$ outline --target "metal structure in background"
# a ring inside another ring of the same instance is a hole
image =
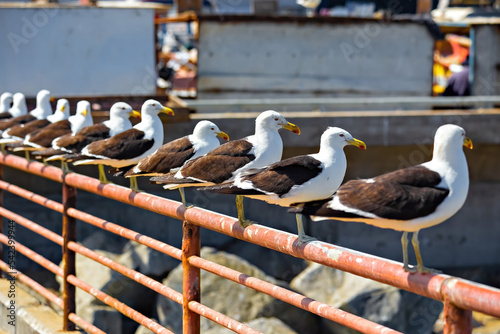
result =
[[[202,227],[293,256],[342,270],[418,294],[444,302],[444,333],[472,333],[472,310],[500,318],[500,290],[446,275],[424,274],[410,274],[403,271],[401,263],[391,261],[322,242],[299,244],[296,236],[260,225],[255,224],[245,229],[241,228],[236,219],[198,208],[185,209],[180,203],[145,193],[136,193],[127,188],[110,184],[103,185],[96,179],[73,173],[64,175],[60,169],[35,162],[30,162],[17,156],[0,154],[0,172],[4,165],[62,183],[63,189],[63,203],[54,201],[0,179],[0,192],[6,191],[63,214],[63,229],[62,236],[1,206],[0,215],[7,218],[60,245],[63,251],[64,267],[60,267],[18,242],[15,249],[53,273],[64,278],[64,290],[62,299],[57,296],[26,275],[18,272],[16,279],[26,284],[46,299],[63,310],[64,318],[64,330],[69,330],[76,324],[89,333],[104,333],[75,314],[75,288],[81,289],[156,333],[171,333],[170,331],[123,303],[82,281],[75,274],[74,253],[79,253],[124,275],[183,306],[183,333],[200,333],[200,315],[237,333],[250,333],[255,334],[259,332],[200,303],[200,269],[256,290],[320,316],[364,333],[394,333],[398,332],[360,317],[275,285],[244,274],[200,257],[200,227]],[[183,262],[183,290],[182,294],[155,280],[109,259],[75,242],[76,219],[140,243]],[[183,223],[182,250],[134,231],[76,209],[76,188],[154,212],[179,219]],[[7,244],[8,238],[0,233],[0,242]],[[7,271],[8,265],[0,260],[0,269]]]

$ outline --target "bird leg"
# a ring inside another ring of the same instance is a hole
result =
[[[139,192],[138,184],[137,181],[137,177],[133,176],[131,176],[130,179],[130,189],[134,191]]]
[[[27,150],[23,151],[25,152],[25,158],[29,163],[30,161],[30,152]]]
[[[106,175],[104,168],[105,167],[101,164],[98,164],[99,176],[99,181],[102,183],[106,184],[111,183],[107,178]]]
[[[317,241],[317,239],[313,237],[306,235],[304,230],[302,218],[303,218],[302,214],[296,214],[297,227],[298,231],[298,238],[300,243],[305,243],[315,241]]]
[[[401,239],[402,248],[403,252],[403,257],[404,267],[405,272],[415,272],[414,268],[410,268],[408,262],[408,232],[405,231],[402,236]]]
[[[3,144],[0,144],[0,148],[3,155],[4,155],[6,154],[5,143],[1,143]]]
[[[239,224],[244,228],[248,227],[249,225],[253,224],[253,222],[249,220],[245,219],[244,215],[243,200],[243,196],[239,195],[236,195],[236,201],[238,216]]]
[[[417,261],[417,271],[420,273],[438,272],[437,270],[429,269],[431,268],[426,268],[423,264],[422,258],[419,245],[418,236],[418,232],[420,231],[417,231],[413,233],[412,239],[412,243],[415,253]]]
[[[61,168],[62,170],[65,174],[70,172],[69,168],[68,164],[65,160],[61,160]]]
[[[188,205],[186,204],[184,188],[180,187],[179,190],[181,197],[182,202],[184,207],[187,209],[191,208],[195,205]]]

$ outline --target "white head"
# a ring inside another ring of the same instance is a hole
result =
[[[272,110],[268,110],[261,113],[256,119],[256,130],[262,129],[278,131],[279,129],[284,128],[297,134],[300,134],[300,130],[297,126],[292,123],[288,122],[281,114],[277,112]]]
[[[328,147],[333,148],[342,148],[348,145],[353,145],[361,149],[366,149],[365,143],[357,139],[353,138],[351,134],[345,130],[341,128],[335,127],[328,127],[324,132],[321,137],[321,141],[320,148],[321,149]]]
[[[440,158],[451,159],[454,154],[455,156],[457,151],[462,151],[462,145],[472,150],[473,146],[472,142],[465,134],[465,130],[459,126],[451,124],[447,124],[438,128],[435,135],[434,140],[434,158]]]
[[[89,102],[85,100],[82,100],[77,103],[76,114],[76,115],[80,115],[85,117],[89,114],[91,113],[91,106]]]
[[[46,90],[42,90],[37,93],[36,102],[37,100],[37,107],[50,102],[51,96],[51,95],[50,91]]]
[[[13,115],[19,116],[27,114],[27,108],[25,96],[23,93],[17,93],[13,94],[13,102],[12,111],[15,112]]]
[[[173,110],[167,107],[164,107],[162,104],[155,100],[151,99],[145,101],[141,109],[141,114],[142,118],[145,118],[145,116],[155,116],[159,114],[160,113],[165,113],[169,115],[173,116],[174,114]]]
[[[51,99],[50,91],[46,90],[42,90],[38,92],[36,99],[37,107],[30,113],[34,116],[39,119],[44,119],[51,115],[52,113],[52,107],[50,103]]]
[[[201,120],[203,121],[198,122],[193,131],[193,135],[197,138],[201,139],[206,138],[210,136],[216,137],[217,136],[222,138],[227,141],[228,139],[229,141],[229,136],[218,128],[217,125],[210,121],[205,120]]]
[[[13,101],[13,97],[12,93],[8,92],[5,92],[1,94],[0,99],[0,112],[5,112],[9,110]]]
[[[56,109],[55,113],[63,113],[65,117],[63,118],[67,119],[69,117],[70,111],[69,101],[66,99],[59,99],[57,102]]]
[[[140,117],[140,113],[136,111],[134,111],[132,107],[128,104],[124,102],[118,102],[113,104],[110,110],[110,119],[117,118],[127,119],[132,116],[136,117]]]

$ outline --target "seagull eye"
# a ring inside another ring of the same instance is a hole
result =
[[[338,136],[343,137],[344,137],[344,134],[341,134]]]
[[[273,120],[277,121],[280,119],[276,118]]]
[[[212,126],[211,130],[215,130]]]

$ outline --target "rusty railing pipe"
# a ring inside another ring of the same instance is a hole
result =
[[[72,173],[67,175],[66,181],[69,185],[155,212],[173,217],[182,220],[186,219],[192,223],[239,239],[244,240],[297,257],[339,269],[435,299],[445,301],[442,289],[444,282],[453,278],[447,275],[417,274],[410,274],[402,271],[400,263],[320,242],[299,245],[296,236],[255,224],[244,230],[240,227],[235,219],[198,208],[184,209],[180,203],[143,193],[138,194],[119,186],[113,185],[101,185],[98,180]],[[449,294],[449,299],[452,304],[460,308],[470,308],[489,315],[500,317],[500,290],[484,286],[465,280],[460,280],[453,288],[453,293]],[[0,159],[7,165],[15,168],[24,169],[31,173],[44,176],[60,182],[62,175],[59,169],[52,167],[46,167],[42,164],[36,162],[26,163],[25,159],[10,155],[4,156],[0,154]]]
[[[199,256],[201,243],[200,240],[200,227],[184,221],[183,226],[182,253],[183,283],[183,334],[196,334],[200,333],[200,315],[192,311],[189,307],[189,303],[193,301],[199,303],[201,294],[200,289],[200,269],[194,266],[190,265],[189,260],[190,256]]]
[[[463,279],[457,279],[448,275],[409,273],[403,271],[401,263],[319,241],[303,244],[299,242],[297,236],[260,225],[255,224],[243,229],[235,218],[225,216],[203,209],[194,208],[186,211],[186,219],[196,225],[290,255],[338,269],[434,299],[444,301],[442,286],[448,280],[457,280],[452,288],[453,292],[448,294],[450,301],[459,308],[472,309],[496,317],[500,317],[500,290]]]
[[[394,334],[401,333],[363,318],[339,309],[327,304],[322,303],[297,293],[256,278],[196,256],[189,257],[190,264],[229,280],[253,289],[315,314],[355,330],[368,334]]]
[[[90,294],[104,303],[110,306],[126,316],[132,319],[138,323],[146,327],[152,331],[158,334],[173,334],[172,332],[135,310],[123,303],[103,292],[82,281],[73,275],[69,275],[67,281],[84,291]]]
[[[28,276],[18,271],[17,270],[16,280],[20,281],[28,286],[47,300],[56,305],[63,310],[63,300],[34,280]],[[77,315],[73,313],[69,315],[71,321],[72,321],[83,329],[87,332],[93,334],[107,334],[101,330],[93,325],[89,323]],[[9,267],[6,263],[0,260],[0,268],[5,271],[8,271]]]
[[[74,286],[67,281],[67,277],[71,275],[76,275],[76,270],[75,253],[68,248],[68,243],[76,241],[76,221],[77,220],[67,214],[68,209],[76,207],[76,188],[68,186],[64,181],[62,185],[63,205],[64,209],[63,216],[63,222],[62,233],[63,241],[62,250],[63,272],[63,300],[64,304],[63,311],[63,331],[71,331],[75,330],[75,326],[69,319],[69,314],[74,313],[76,314],[76,291]]]

